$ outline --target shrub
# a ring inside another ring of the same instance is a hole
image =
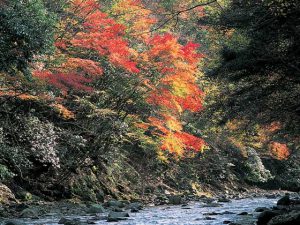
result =
[[[261,159],[256,151],[252,148],[247,148],[248,158],[245,164],[245,165],[247,169],[246,173],[247,175],[246,179],[249,181],[256,183],[265,182],[273,178],[269,170],[267,170],[263,164]]]
[[[54,129],[54,125],[52,123],[46,122],[41,121],[38,117],[29,117],[24,119],[24,128],[19,136],[21,141],[27,143],[31,147],[26,151],[37,160],[45,164],[49,164],[56,168],[60,168],[60,161],[58,155],[57,157],[57,152],[56,148],[57,144],[57,139],[58,137]]]

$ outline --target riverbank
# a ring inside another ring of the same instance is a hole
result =
[[[105,207],[104,212],[102,207],[93,205],[87,206],[76,206],[76,210],[70,207],[70,204],[61,204],[59,207],[59,212],[46,213],[39,218],[19,218],[16,220],[8,220],[12,223],[10,225],[28,224],[34,225],[38,224],[55,225],[59,224],[72,225],[97,224],[105,224],[110,221],[119,221],[119,224],[125,224],[129,225],[138,224],[201,224],[205,225],[212,224],[234,224],[233,221],[242,223],[235,223],[244,225],[254,221],[255,217],[258,213],[254,212],[258,204],[264,207],[270,207],[277,201],[276,199],[258,198],[248,198],[236,200],[231,200],[227,202],[221,202],[215,201],[211,202],[212,199],[208,198],[203,198],[202,200],[195,202],[193,201],[186,204],[175,205],[148,206],[144,209],[137,212],[135,208],[130,209],[129,206],[139,206],[139,203],[132,203],[122,208],[117,208],[122,212],[116,212],[116,207]],[[66,208],[68,208],[68,215],[62,215],[66,212]],[[57,210],[58,205],[54,206]],[[97,209],[97,214],[94,210]]]
[[[10,204],[3,205],[0,211],[3,225],[9,220],[11,225],[19,225],[20,221],[26,224],[59,224],[74,225],[81,224],[104,224],[111,221],[122,221],[127,220],[122,224],[152,224],[151,221],[162,219],[166,217],[171,221],[169,224],[173,224],[178,215],[181,221],[185,219],[191,224],[215,224],[230,223],[236,220],[242,219],[249,222],[255,221],[255,216],[252,212],[257,207],[270,207],[276,203],[277,199],[284,195],[287,192],[279,191],[269,191],[257,189],[253,189],[243,193],[225,193],[217,195],[209,194],[200,196],[189,194],[165,194],[158,197],[153,202],[149,202],[140,200],[130,202],[126,200],[110,200],[103,203],[84,202],[77,199],[72,199],[55,202],[49,202],[40,200],[22,201],[11,202]],[[146,222],[138,223],[141,219],[145,220],[145,218],[149,218]],[[204,221],[210,221],[210,223],[201,223]],[[192,221],[187,218],[191,217]],[[170,214],[173,214],[172,219]]]

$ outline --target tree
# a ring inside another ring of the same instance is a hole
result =
[[[35,0],[31,1],[27,0],[23,1],[14,0],[10,1],[4,1],[3,5],[0,8],[0,72],[6,72],[12,75],[19,71],[28,77],[30,77],[29,66],[35,59],[35,55],[49,54],[53,48],[55,19],[54,15],[48,12],[45,7],[42,0]]]

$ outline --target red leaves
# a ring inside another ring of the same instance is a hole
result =
[[[32,74],[36,77],[42,80],[44,80],[56,87],[60,89],[65,93],[71,88],[76,90],[89,92],[93,90],[92,88],[86,85],[86,83],[88,83],[92,81],[92,79],[90,79],[78,74],[64,73],[57,73],[53,74],[52,72],[48,71],[36,71]]]
[[[157,69],[164,74],[157,89],[153,91],[149,94],[148,102],[173,111],[176,110],[180,112],[185,110],[189,110],[192,112],[196,112],[202,109],[202,103],[204,95],[196,83],[197,64],[202,55],[197,53],[197,49],[199,45],[189,41],[185,46],[180,45],[175,37],[169,33],[164,35],[156,35],[149,42],[151,47],[147,53],[153,60],[152,64],[156,65]]]
[[[145,53],[144,58],[150,60],[150,65],[154,65],[157,70],[163,75],[155,89],[151,88],[150,92],[147,99],[148,103],[158,107],[160,114],[161,119],[150,117],[149,122],[150,126],[156,127],[160,132],[153,132],[161,138],[161,149],[179,155],[183,155],[184,150],[201,151],[204,145],[204,140],[182,131],[183,127],[178,117],[185,111],[196,112],[201,111],[204,94],[199,88],[196,83],[197,79],[197,65],[202,55],[197,53],[197,49],[199,45],[189,41],[186,45],[180,45],[176,37],[167,33],[167,34],[154,36],[149,42],[150,49]],[[155,85],[149,85],[152,87]]]
[[[201,151],[203,147],[205,144],[205,142],[201,139],[195,136],[185,132],[179,132],[174,135],[177,137],[181,140],[184,145],[186,149],[197,151]]]
[[[186,61],[192,64],[194,64],[198,63],[199,59],[203,57],[203,54],[201,54],[197,53],[197,50],[200,46],[201,45],[196,43],[190,42],[189,42],[184,46],[182,46],[181,51],[182,51],[182,55]]]
[[[107,56],[110,62],[117,66],[122,67],[127,70],[134,73],[140,72],[139,71],[136,66],[136,63],[130,60],[131,55],[130,50],[128,46],[128,42],[124,39],[124,35],[126,27],[123,25],[116,23],[113,19],[109,18],[106,14],[98,10],[92,10],[87,16],[84,21],[83,26],[84,27],[83,31],[78,33],[70,42],[73,46],[85,49],[95,50],[100,56]]]
[[[62,56],[65,57],[65,62],[55,68],[50,68],[52,72],[46,71],[36,71],[35,74],[41,79],[46,79],[51,84],[62,90],[64,92],[69,89],[74,89],[84,91],[92,91],[91,87],[85,85],[103,73],[102,69],[99,63],[88,58],[92,50],[101,57],[105,57],[114,65],[125,69],[132,73],[138,73],[139,69],[136,67],[136,63],[131,60],[131,49],[129,48],[127,40],[124,40],[125,26],[117,23],[106,14],[100,11],[100,7],[96,0],[74,0],[69,9],[70,13],[74,13],[74,17],[68,18],[65,20],[73,21],[63,27],[68,28],[74,26],[71,30],[66,30],[60,31],[64,34],[57,34],[58,38],[55,45],[58,49],[57,51],[59,55],[61,54],[60,50],[64,50]],[[69,32],[75,32],[75,35],[65,34]],[[79,58],[78,55],[83,55],[83,58]],[[66,56],[65,52],[69,52]]]
[[[140,79],[140,83],[150,90],[145,97],[147,103],[153,106],[150,113],[157,116],[148,118],[149,123],[139,126],[145,129],[155,127],[153,132],[160,140],[162,149],[182,156],[185,150],[200,151],[204,144],[203,140],[185,132],[180,117],[185,111],[196,112],[201,111],[204,95],[197,85],[198,62],[204,56],[196,52],[200,45],[189,41],[186,45],[180,44],[176,36],[169,33],[152,37],[148,34],[129,40],[137,46],[136,51],[130,47],[125,35],[132,38],[133,28],[140,32],[144,30],[150,30],[152,25],[155,21],[151,16],[151,11],[144,8],[140,0],[121,0],[114,8],[115,12],[124,12],[128,15],[121,15],[121,20],[127,22],[130,26],[129,28],[119,23],[100,10],[100,7],[96,0],[73,0],[68,11],[66,21],[61,21],[61,31],[57,35],[57,40],[55,44],[57,51],[56,57],[61,63],[57,66],[44,71],[35,71],[34,75],[39,78],[67,93],[70,89],[89,92],[93,90],[89,83],[103,74],[102,61],[106,61],[131,73],[139,73],[134,79]],[[128,5],[139,11],[141,13],[131,12],[123,8]],[[144,74],[137,67],[137,62],[132,60],[134,55],[138,61]],[[156,77],[149,77],[154,69],[160,75]]]

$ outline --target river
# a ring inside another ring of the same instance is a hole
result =
[[[224,221],[234,221],[243,225],[255,224],[254,220],[258,213],[253,212],[256,207],[270,207],[276,204],[276,199],[260,198],[245,198],[247,199],[236,200],[232,200],[232,202],[224,203],[220,203],[223,205],[216,207],[206,207],[204,202],[191,202],[186,206],[164,206],[148,207],[137,213],[130,213],[128,220],[120,221],[117,224],[123,225],[161,225],[159,224],[168,225],[218,225],[223,224]],[[21,224],[32,225],[58,225],[60,217],[56,215],[50,215],[47,217],[36,220],[18,220]],[[92,216],[78,216],[74,215],[66,218],[78,218],[83,222],[93,218]],[[108,223],[104,220],[94,221],[94,224],[116,224],[116,223]],[[247,212],[249,215],[237,215],[243,212]]]

